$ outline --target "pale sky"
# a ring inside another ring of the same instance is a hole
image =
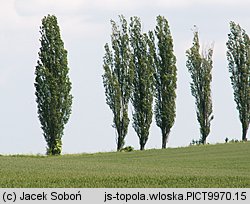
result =
[[[209,143],[224,142],[225,137],[241,139],[241,125],[239,121],[228,72],[226,56],[226,43],[229,30],[229,21],[234,21],[242,26],[250,34],[250,1],[246,0],[173,0],[64,0],[0,0],[0,132],[0,154],[15,154],[20,153],[33,154],[46,152],[46,144],[42,134],[38,118],[34,92],[34,71],[38,57],[41,19],[48,14],[53,14],[57,16],[63,41],[68,52],[68,59],[72,84],[72,93],[74,97],[71,117],[65,128],[63,139],[63,153],[71,153],[112,151],[116,150],[115,131],[112,127],[112,113],[106,104],[102,79],[103,70],[102,66],[104,51],[103,47],[106,42],[110,42],[110,36],[111,32],[110,19],[118,20],[118,15],[123,14],[128,19],[132,16],[140,16],[144,32],[154,29],[156,16],[163,15],[168,19],[174,42],[174,48],[177,59],[178,78],[177,99],[177,116],[169,138],[169,147],[188,146],[192,139],[200,139],[199,126],[196,117],[194,101],[190,91],[190,76],[185,65],[186,61],[185,51],[192,46],[192,25],[198,25],[201,43],[205,46],[210,43],[215,42],[213,61],[214,59],[212,90],[214,119],[211,126],[211,132],[208,138]],[[160,129],[156,126],[153,118],[148,142],[145,148],[161,148],[161,136]],[[131,124],[126,139],[126,144],[139,148],[139,140]],[[130,104],[130,113],[133,106]]]

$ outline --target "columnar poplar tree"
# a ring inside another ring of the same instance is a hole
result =
[[[208,136],[210,132],[210,125],[212,118],[213,120],[212,111],[211,86],[210,86],[212,79],[211,70],[212,72],[212,57],[213,51],[212,47],[207,50],[203,51],[203,55],[199,53],[200,47],[198,33],[199,32],[195,31],[194,32],[193,46],[186,52],[188,58],[186,64],[187,68],[191,75],[192,80],[191,84],[191,93],[195,98],[197,117],[198,121],[200,125],[200,131],[201,135],[200,142],[204,145]]]
[[[39,59],[35,71],[35,84],[36,92],[35,92],[38,110],[38,114],[45,139],[47,143],[47,155],[61,155],[62,145],[61,137],[62,139],[65,124],[68,122],[71,111],[72,99],[72,95],[70,94],[71,88],[71,83],[68,75],[69,69],[67,59],[67,52],[64,48],[64,44],[60,35],[60,30],[57,22],[57,18],[53,15],[48,15],[42,19],[42,26],[40,27],[41,39],[40,38],[41,46],[39,53]]]
[[[240,25],[236,25],[234,22],[230,22],[230,33],[228,36],[228,41],[226,44],[228,49],[227,51],[227,55],[229,71],[231,74],[231,82],[234,92],[234,99],[236,103],[239,112],[239,116],[242,126],[242,140],[245,141],[247,140],[247,133],[249,125],[250,119],[250,40],[244,29],[241,28]]]
[[[162,148],[166,148],[166,145],[168,141],[170,130],[174,124],[176,113],[176,107],[175,103],[176,97],[176,83],[177,79],[176,58],[173,52],[173,41],[168,23],[168,22],[163,16],[157,16],[157,23],[155,31],[153,32],[149,32],[150,41],[149,42],[151,56],[153,56],[153,62],[155,70],[155,75],[154,73],[155,81],[155,111],[156,124],[161,128],[162,136]],[[154,33],[155,33],[157,40],[157,49],[155,43]]]
[[[105,46],[105,52],[103,68],[104,68],[103,81],[105,89],[106,101],[112,111],[114,116],[113,121],[114,125],[112,126],[116,129],[117,135],[117,152],[124,146],[125,142],[124,140],[127,134],[129,122],[128,113],[128,105],[131,94],[132,89],[131,84],[132,86],[133,73],[131,68],[129,64],[130,60],[129,38],[128,34],[127,23],[124,17],[120,15],[120,20],[121,28],[113,21],[111,21],[112,27],[111,43],[112,51],[107,43]]]
[[[152,121],[152,117],[153,113],[152,114],[153,92],[154,87],[153,84],[154,81],[153,76],[153,71],[152,60],[149,52],[148,51],[148,39],[147,35],[142,33],[141,28],[141,23],[139,17],[132,17],[130,27],[130,40],[132,55],[132,65],[134,73],[133,88],[132,99],[132,103],[134,108],[133,117],[133,126],[139,138],[140,146],[140,150],[144,150],[146,142],[147,142],[149,133],[149,129]]]

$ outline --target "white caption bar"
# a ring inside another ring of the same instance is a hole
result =
[[[6,203],[27,204],[45,203],[52,204],[64,203],[77,204],[84,203],[89,204],[91,203],[96,204],[103,203],[107,204],[144,203],[191,203],[195,202],[210,203],[216,203],[220,202],[227,203],[250,203],[250,188],[244,189],[238,189],[218,188],[208,189],[210,188],[202,189],[192,189],[184,188],[180,189],[174,188],[106,188],[108,189],[100,188],[50,188],[46,189],[30,188],[10,188],[6,189],[0,189],[0,204]]]

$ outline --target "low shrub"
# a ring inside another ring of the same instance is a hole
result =
[[[124,152],[131,152],[135,149],[131,146],[127,146],[123,148],[119,151]]]

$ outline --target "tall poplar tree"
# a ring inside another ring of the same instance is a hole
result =
[[[213,49],[209,48],[208,50],[204,50],[202,54],[200,54],[200,46],[199,42],[198,31],[194,31],[193,45],[190,49],[186,51],[187,56],[187,60],[186,65],[191,75],[192,81],[190,84],[191,86],[191,93],[195,98],[197,118],[200,125],[200,130],[201,136],[200,140],[202,144],[205,144],[208,136],[210,132],[210,123],[213,118],[212,113],[212,108],[211,89],[210,85],[212,80],[212,73],[211,75],[212,67],[212,61]]]
[[[152,122],[152,116],[153,114],[152,110],[154,82],[153,76],[153,72],[152,58],[149,52],[148,43],[148,38],[147,34],[141,32],[141,23],[139,17],[132,17],[130,25],[130,40],[132,55],[132,64],[134,75],[133,85],[132,102],[134,108],[133,117],[133,126],[139,138],[140,150],[144,150],[146,142],[147,142],[149,134],[149,129]]]
[[[176,58],[173,51],[173,41],[168,23],[168,21],[162,16],[157,16],[157,23],[155,31],[153,32],[149,32],[150,41],[149,42],[150,49],[150,53],[153,58],[153,63],[155,71],[154,75],[155,79],[155,107],[154,109],[156,121],[157,126],[161,128],[162,136],[162,148],[166,148],[166,145],[168,141],[170,131],[174,123],[176,115],[176,106],[175,102],[176,98],[176,86],[177,77]],[[154,33],[155,33],[157,40],[157,49],[155,45],[155,40]]]
[[[72,95],[70,94],[71,88],[71,83],[68,75],[69,69],[67,59],[67,52],[64,48],[64,44],[61,38],[56,16],[52,15],[47,15],[42,20],[42,25],[40,28],[41,40],[40,38],[41,46],[38,56],[39,56],[35,70],[35,86],[36,92],[35,92],[38,110],[38,114],[43,132],[44,137],[47,143],[47,155],[57,155],[61,154],[62,148],[62,143],[61,139],[63,135],[64,127],[68,121],[71,113],[72,99]]]
[[[130,57],[129,38],[128,33],[127,22],[124,16],[119,16],[120,20],[121,28],[115,22],[111,20],[112,27],[111,44],[111,49],[107,43],[105,46],[105,51],[103,69],[104,67],[103,81],[105,90],[106,98],[106,102],[109,106],[113,113],[113,126],[116,130],[117,136],[117,152],[124,146],[125,142],[125,138],[127,134],[129,122],[128,111],[128,104],[130,99],[132,88],[133,73],[130,64]]]
[[[226,44],[228,49],[227,51],[228,67],[231,74],[231,82],[234,92],[234,99],[236,103],[239,112],[239,116],[242,126],[242,140],[245,141],[247,140],[247,133],[249,125],[250,119],[250,40],[244,29],[243,29],[238,25],[233,22],[230,22],[230,34],[228,34],[228,41]]]

